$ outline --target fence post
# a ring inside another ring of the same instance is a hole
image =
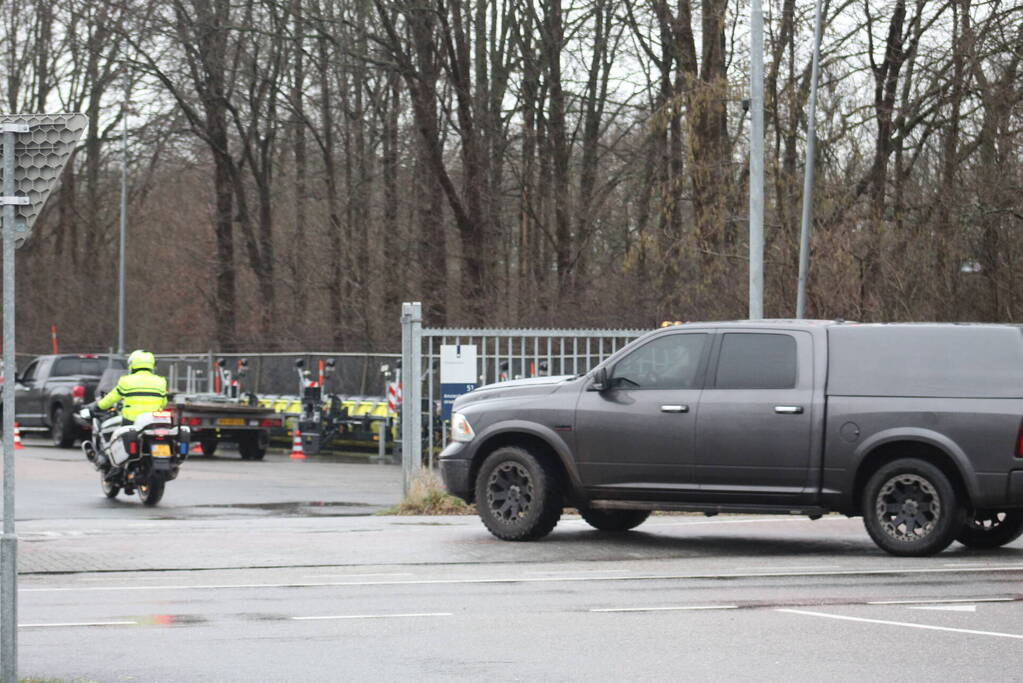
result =
[[[420,302],[405,302],[402,307],[402,373],[405,379],[402,400],[403,408],[401,416],[402,424],[403,495],[408,496],[411,482],[422,460],[421,417],[422,410],[421,406],[422,306]]]

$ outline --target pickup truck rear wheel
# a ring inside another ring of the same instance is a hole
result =
[[[865,527],[871,537],[880,548],[894,555],[905,556],[925,556],[940,552],[948,546],[964,526],[965,512],[948,477],[937,467],[926,461],[910,458],[905,458],[888,463],[875,472],[868,482],[863,493],[862,506]]]
[[[57,405],[53,410],[51,417],[51,435],[53,444],[58,447],[63,448],[69,448],[73,446],[76,437],[74,425],[71,423],[70,416],[66,414],[63,406]]]
[[[1023,533],[1023,510],[1009,510],[1007,511],[977,511],[968,517],[964,525],[957,535],[955,540],[968,547],[979,549],[990,549],[1003,546],[1019,538]]]
[[[587,523],[596,529],[609,532],[622,532],[630,530],[642,524],[650,515],[652,511],[646,510],[592,509],[579,508],[580,514]]]
[[[483,463],[476,480],[476,501],[481,519],[492,534],[502,540],[525,541],[535,540],[547,535],[556,525],[564,508],[559,474],[554,466],[520,446],[504,446],[491,453]]]

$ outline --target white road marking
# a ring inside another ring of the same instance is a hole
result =
[[[370,619],[403,618],[438,617],[453,616],[453,613],[405,613],[403,614],[387,614],[365,615],[351,615],[317,616],[291,617],[292,620],[310,621],[313,620],[347,620]]]
[[[1023,640],[1023,635],[998,632],[955,628],[903,622],[873,619],[790,609],[779,609],[775,611],[793,614],[867,623],[931,630],[998,637]]]
[[[605,613],[628,612],[644,612],[667,611],[693,611],[738,609],[738,605],[710,605],[706,606],[667,606],[645,607],[617,608],[598,608],[590,609],[589,612]]]
[[[993,597],[991,598],[971,598],[949,599],[914,599],[906,600],[874,601],[868,602],[865,604],[874,605],[918,605],[941,604],[966,603],[1001,602],[1012,602],[1017,599],[1009,597]]]
[[[949,611],[960,612],[977,612],[977,604],[960,604],[958,605],[928,605],[906,606],[907,609],[920,610]]]
[[[779,565],[777,566],[747,566],[733,567],[733,571],[751,571],[755,570],[766,571],[795,571],[797,570],[804,571],[834,569],[839,569],[841,565],[818,565],[796,566]]]
[[[359,578],[382,577],[414,576],[414,573],[377,573],[355,574],[331,574],[305,575],[301,578]]]
[[[1006,565],[999,567],[969,568],[956,569],[946,568],[908,568],[892,567],[887,569],[865,570],[844,570],[809,572],[780,572],[722,573],[606,576],[594,575],[588,576],[506,577],[466,579],[429,579],[394,581],[283,582],[279,583],[170,585],[156,586],[88,586],[21,588],[20,593],[82,592],[101,591],[248,589],[323,587],[359,587],[425,585],[517,584],[526,583],[583,582],[605,582],[759,578],[895,575],[949,574],[968,573],[1013,572],[1023,571],[1023,565]]]
[[[127,625],[138,625],[137,621],[113,621],[109,622],[77,622],[55,623],[19,624],[19,628],[43,628],[66,627],[81,627],[104,626]]]
[[[625,569],[578,569],[569,571],[528,571],[524,574],[531,575],[542,575],[546,576],[567,575],[575,575],[587,573],[608,573],[627,574],[632,573],[631,570]]]

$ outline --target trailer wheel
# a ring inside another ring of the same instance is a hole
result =
[[[259,434],[247,434],[240,437],[238,441],[238,449],[243,460],[262,460],[265,456],[267,447],[265,442],[262,441]]]
[[[214,439],[201,439],[200,442],[202,453],[205,457],[212,457],[216,453],[218,442]]]

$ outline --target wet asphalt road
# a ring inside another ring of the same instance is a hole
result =
[[[998,551],[977,552],[955,545],[939,556],[920,559],[892,558],[875,549],[857,519],[656,516],[635,532],[611,537],[593,531],[578,518],[566,517],[547,540],[526,545],[496,541],[475,518],[399,518],[366,515],[396,499],[398,468],[341,462],[291,462],[275,456],[260,464],[225,458],[187,463],[190,471],[168,487],[166,505],[149,511],[135,501],[106,501],[77,453],[38,448],[19,455],[20,674],[90,681],[443,681],[796,680],[1023,680],[1023,540]]]

